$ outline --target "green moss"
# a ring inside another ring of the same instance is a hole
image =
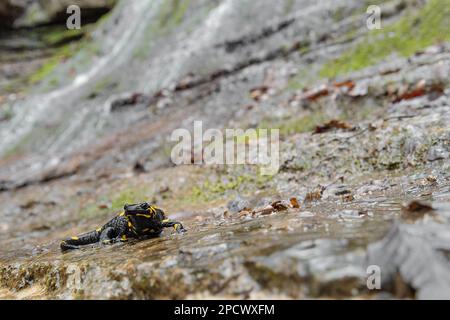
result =
[[[112,196],[111,205],[111,210],[115,212],[122,210],[125,203],[135,203],[149,200],[148,192],[148,188],[144,187],[134,187],[132,188],[127,188]]]
[[[300,55],[302,55],[310,52],[311,51],[311,47],[309,43],[306,43],[300,47],[299,50]]]
[[[188,8],[191,0],[166,0],[162,5],[161,10],[159,16],[159,24],[160,28],[165,28],[178,25],[181,23]]]
[[[332,13],[332,17],[333,21],[338,22],[344,19],[347,15],[347,13],[343,7],[339,7],[334,11]]]
[[[80,210],[80,217],[83,219],[89,219],[101,216],[105,214],[106,214],[106,210],[104,210],[100,209],[98,205],[94,203],[90,203],[86,205]]]
[[[35,84],[42,81],[50,75],[56,67],[60,64],[62,60],[68,59],[69,57],[73,56],[74,52],[72,44],[67,44],[57,50],[55,54],[41,66],[41,68],[37,70],[34,74],[30,75],[29,80],[30,84]]]
[[[252,191],[266,188],[272,177],[267,175],[253,174],[246,173],[241,175],[229,175],[221,176],[215,181],[208,180],[200,186],[194,186],[189,194],[181,200],[188,203],[198,203],[209,202],[220,199],[223,199],[227,192],[232,191],[237,191],[244,194]]]
[[[115,193],[107,195],[105,194],[88,203],[84,205],[80,211],[80,217],[84,219],[89,219],[102,217],[110,215],[114,213],[120,212],[123,208],[124,204],[129,203],[133,203],[145,201],[148,201],[148,189],[145,187],[129,187]],[[104,203],[110,205],[103,207],[98,205]]]
[[[309,70],[302,68],[295,76],[290,79],[289,80],[285,89],[288,90],[297,90],[302,89],[307,86],[307,85],[316,81],[317,77],[311,74]]]
[[[354,48],[346,52],[340,57],[325,64],[320,72],[320,76],[325,77],[334,77],[338,75],[347,73],[365,68],[374,64],[393,53],[406,57],[411,55],[417,51],[440,41],[450,40],[450,33],[448,27],[448,21],[450,21],[450,0],[430,0],[423,8],[414,11],[410,9],[399,21],[380,30],[374,30],[369,32],[363,41]]]
[[[42,66],[41,67],[40,69],[30,76],[29,80],[32,85],[41,81],[51,73],[55,68],[59,61],[59,59],[53,58],[52,58]]]
[[[280,131],[280,136],[283,137],[298,133],[302,133],[312,131],[317,125],[325,122],[330,119],[322,112],[315,112],[298,118],[279,120],[275,121],[269,120],[265,120],[261,122],[260,127],[263,128],[278,128]]]
[[[116,10],[110,10],[110,11],[101,16],[93,25],[92,29],[97,29],[105,24],[109,19],[112,15],[112,13]],[[120,4],[116,4],[116,8],[117,7],[122,4],[118,3]]]
[[[189,0],[167,0],[162,3],[156,16],[154,21],[151,21],[148,26],[144,36],[141,42],[142,44],[135,49],[133,53],[134,58],[139,59],[145,59],[149,54],[154,42],[155,38],[160,35],[165,35],[168,31],[177,26],[182,22],[186,12],[189,8],[190,2]]]
[[[77,61],[71,61],[70,67],[74,69],[79,69],[81,65],[90,62],[92,56],[101,55],[100,45],[98,41],[94,41],[90,36],[90,32],[99,25],[99,22],[83,26],[82,30],[61,30],[52,28],[41,37],[44,42],[49,46],[54,47],[53,55],[45,61],[43,65],[35,72],[29,76],[27,80],[28,84],[36,84],[42,82],[47,79],[62,62],[74,57],[77,55]],[[45,86],[41,87],[39,91],[45,91],[53,88],[59,85],[67,77],[63,74],[59,75],[55,74],[54,77],[49,79]],[[81,37],[83,37],[80,41],[74,41]]]
[[[43,37],[43,41],[48,45],[50,46],[54,46],[64,42],[68,42],[81,37],[85,34],[85,27],[81,28],[83,29],[76,29],[70,30],[63,28],[65,29],[57,30],[51,30],[50,32],[46,32]]]

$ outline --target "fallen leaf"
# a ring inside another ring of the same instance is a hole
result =
[[[257,210],[253,211],[253,215],[258,214],[262,215],[266,215],[270,214],[276,210],[270,205],[269,205],[265,207],[260,209],[255,209]]]
[[[353,98],[366,96],[368,94],[369,90],[368,83],[366,82],[358,82],[355,86],[351,88],[347,94],[348,95]]]
[[[181,91],[187,89],[189,89],[195,81],[195,75],[191,73],[188,73],[184,78],[180,80],[180,82],[176,85],[175,90],[176,91]]]
[[[350,202],[354,200],[354,196],[350,193],[351,194],[346,194],[342,196],[342,201],[345,202]]]
[[[404,211],[413,212],[422,212],[434,210],[432,206],[428,204],[418,200],[413,200],[415,201],[412,201],[408,204],[403,206],[402,208]]]
[[[314,133],[315,134],[323,133],[328,131],[332,129],[339,129],[350,130],[354,128],[354,127],[347,123],[339,120],[334,120],[331,120],[325,124],[316,126]]]
[[[341,88],[345,87],[346,88],[350,91],[355,86],[355,82],[351,80],[347,80],[347,81],[338,82],[334,83],[334,86],[337,88]]]
[[[269,89],[269,87],[265,86],[259,86],[261,87],[254,88],[250,90],[250,96],[253,100],[258,101],[262,100],[268,91]]]
[[[424,96],[426,92],[425,91],[424,89],[414,89],[414,90],[406,92],[400,95],[395,99],[394,98],[394,102],[399,102],[403,100],[409,100],[422,96]]]
[[[397,93],[394,97],[393,102],[399,102],[403,100],[410,100],[424,95],[429,94],[435,98],[438,97],[444,93],[444,87],[440,84],[429,84],[428,86],[426,81],[422,79],[422,80],[417,83],[411,90],[408,85],[402,86],[397,92]]]
[[[320,184],[317,188],[312,191],[307,193],[305,197],[305,201],[316,201],[321,199],[324,191],[326,189],[324,186],[320,186]]]
[[[277,211],[284,211],[288,209],[288,205],[284,204],[283,202],[279,200],[280,201],[276,201],[271,204],[272,207]]]
[[[427,179],[424,179],[423,185],[425,185],[429,184],[433,185],[437,184],[437,177],[432,175],[430,175],[425,178]]]
[[[146,97],[143,93],[137,92],[133,92],[131,93],[125,93],[120,95],[116,97],[113,97],[111,101],[107,102],[110,106],[110,111],[113,112],[117,111],[123,108],[135,105],[139,103],[143,103],[145,101]]]
[[[292,207],[295,208],[300,208],[300,205],[298,201],[295,197],[291,198],[290,197],[290,202]]]
[[[321,97],[326,96],[329,94],[329,89],[327,88],[328,87],[324,85],[320,87],[315,89],[310,90],[304,93],[304,98],[310,101],[314,101]]]
[[[402,218],[416,220],[422,218],[427,214],[433,211],[434,211],[433,207],[430,205],[424,202],[418,200],[414,200],[409,203],[402,206],[402,209],[401,214]]]
[[[51,228],[50,226],[43,224],[45,225],[39,225],[33,226],[31,227],[32,231],[43,231],[50,230]]]
[[[243,210],[239,212],[238,216],[239,218],[251,215],[252,213],[252,212],[247,210]]]

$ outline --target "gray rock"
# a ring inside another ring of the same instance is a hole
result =
[[[350,296],[359,292],[364,287],[365,273],[363,266],[364,258],[364,253],[358,250],[349,252],[346,248],[349,243],[345,240],[322,239],[318,240],[305,241],[281,251],[276,252],[268,256],[251,258],[246,264],[250,274],[263,286],[277,287],[288,292],[294,296],[300,297],[304,295],[312,297],[317,296]]]
[[[436,223],[431,221],[425,222],[413,225],[395,223],[387,235],[380,241],[369,246],[368,251],[368,265],[376,265],[380,267],[382,280],[382,290],[388,289],[394,291],[395,287],[398,282],[398,274],[402,281],[415,290],[416,298],[423,299],[450,299],[450,275],[448,271],[450,267],[450,263],[447,257],[442,253],[450,250],[450,228],[446,225]]]
[[[427,155],[427,160],[430,161],[434,161],[438,160],[447,159],[449,156],[449,152],[442,147],[440,146],[434,146],[430,148]]]
[[[250,209],[251,207],[250,203],[249,201],[238,196],[236,199],[232,200],[227,203],[227,207],[230,212],[232,213],[236,213],[241,211],[245,209]]]

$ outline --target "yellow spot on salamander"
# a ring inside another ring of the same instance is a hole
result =
[[[126,235],[122,235],[121,240],[123,241],[127,241],[127,239]]]
[[[120,213],[119,216],[124,216],[125,215],[125,211],[124,211]]]
[[[99,228],[95,230],[98,232],[100,232],[102,228]]]
[[[76,237],[71,237],[71,240],[79,240],[79,238],[75,236]]]
[[[136,214],[136,216],[142,216],[148,218],[152,218],[152,216],[151,215],[141,214]]]

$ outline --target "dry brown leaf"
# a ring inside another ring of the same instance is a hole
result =
[[[425,179],[424,178],[421,182],[421,185],[425,186],[430,185],[436,185],[437,183],[437,177],[432,175],[427,176]]]
[[[432,206],[424,202],[418,200],[414,200],[407,204],[402,206],[402,209],[401,214],[402,218],[415,220],[419,219],[423,217],[430,212],[431,214],[434,210]]]
[[[440,84],[428,84],[428,86],[426,81],[422,79],[422,80],[417,83],[412,89],[407,85],[402,86],[398,91],[394,98],[393,102],[399,102],[403,100],[410,100],[428,94],[434,94],[434,96],[441,96],[444,92],[444,87]]]
[[[339,129],[350,130],[354,128],[354,127],[347,123],[339,120],[333,119],[326,123],[325,124],[316,126],[314,133],[315,134],[323,133],[328,131],[332,129]]]
[[[269,88],[270,87],[264,86],[259,86],[261,87],[254,88],[250,90],[250,96],[253,100],[258,101],[260,101],[267,92],[268,92]]]
[[[337,88],[341,88],[343,87],[348,88],[349,91],[354,88],[355,84],[355,82],[351,80],[347,80],[347,81],[338,82],[334,83],[334,86]]]
[[[426,93],[425,89],[414,89],[414,90],[403,93],[398,96],[394,99],[394,102],[398,102],[404,100],[409,100],[425,95]]]
[[[293,197],[291,198],[290,199],[290,203],[293,208],[300,208],[300,205],[297,199],[298,198]]]
[[[280,201],[276,201],[271,204],[271,205],[275,210],[276,211],[284,211],[288,209],[288,206],[281,201],[279,200]]]
[[[316,201],[321,199],[325,188],[324,186],[318,186],[317,188],[312,191],[307,193],[305,197],[305,201]]]
[[[321,97],[326,96],[329,94],[329,89],[327,88],[328,87],[324,85],[318,88],[314,89],[313,89],[304,93],[304,98],[310,101],[314,101]]]
[[[276,210],[270,205],[269,205],[265,207],[260,209],[255,210],[253,213],[255,216],[255,214],[266,215],[270,214]]]
[[[342,196],[342,201],[345,202],[350,202],[354,200],[354,196],[350,193],[348,194],[346,194]]]
[[[239,219],[240,218],[247,216],[252,215],[252,212],[247,210],[241,210],[238,215]]]
[[[412,201],[408,204],[403,206],[402,209],[403,211],[414,212],[423,212],[430,211],[434,210],[432,206],[424,202],[417,200],[413,200],[415,201]]]

